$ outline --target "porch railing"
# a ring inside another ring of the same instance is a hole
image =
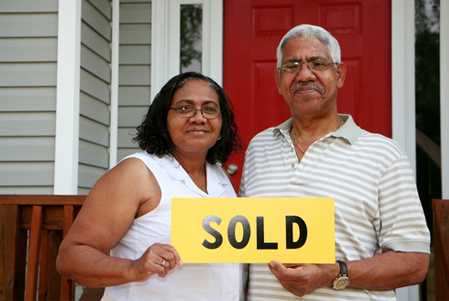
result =
[[[72,280],[59,276],[56,270],[56,258],[59,244],[71,225],[86,196],[38,195],[0,195],[0,301],[21,300],[31,301],[40,300],[61,300],[68,301],[74,299],[74,286]]]
[[[86,196],[38,195],[0,195],[0,301],[24,300],[28,301],[43,300],[74,300],[74,285],[71,280],[60,276],[56,271],[56,258],[59,245],[63,237],[70,227]],[[433,239],[435,258],[435,279],[437,300],[449,300],[449,200],[433,200]]]

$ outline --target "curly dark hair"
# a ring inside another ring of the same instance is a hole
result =
[[[240,150],[241,146],[239,138],[237,134],[237,127],[234,120],[234,116],[231,105],[223,89],[213,79],[196,72],[187,72],[175,76],[166,83],[155,97],[143,121],[137,128],[137,133],[133,140],[136,141],[141,149],[161,157],[168,154],[172,154],[174,146],[168,131],[167,124],[167,116],[175,92],[182,87],[189,80],[201,80],[207,82],[212,89],[216,92],[218,96],[222,120],[222,125],[219,139],[214,146],[209,149],[206,158],[207,162],[214,164],[218,162],[222,163],[226,161],[229,156],[233,151]]]

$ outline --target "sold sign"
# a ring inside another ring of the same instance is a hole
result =
[[[312,197],[281,198],[273,197],[258,198],[176,198],[172,200],[171,244],[178,250],[183,262],[190,263],[264,263],[274,260],[286,263],[335,263],[334,201],[330,198]]]

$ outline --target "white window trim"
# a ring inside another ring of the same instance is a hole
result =
[[[161,0],[152,0],[152,35],[151,39],[152,47],[151,89],[151,100],[163,85],[173,76],[179,73],[180,67],[180,47],[179,43],[180,39],[180,4],[194,4],[199,3],[203,4],[203,32],[202,73],[214,79],[220,84],[222,84],[222,72],[223,68],[222,64],[223,52],[223,5],[222,0],[175,0],[171,1]]]
[[[416,144],[415,121],[415,22],[415,14],[414,5],[410,5],[409,0],[396,0],[392,2],[392,107],[392,136],[401,146],[407,154],[414,171],[416,170]]]
[[[109,169],[115,166],[117,162],[118,144],[118,111],[119,67],[119,25],[120,5],[119,0],[113,0],[112,5],[112,30],[111,53],[111,91],[110,114],[110,134],[109,157]]]
[[[416,157],[415,104],[415,10],[414,5],[410,5],[410,0],[393,0],[392,3],[392,75],[392,136],[400,145],[409,157],[410,163],[416,174]],[[419,301],[419,286],[415,285],[402,288],[396,290],[398,301]]]
[[[448,131],[449,125],[449,1],[440,1],[440,119],[441,147],[442,193],[442,198],[449,199],[449,135]]]
[[[60,1],[58,12],[58,39],[56,101],[56,126],[55,149],[54,178],[54,194],[77,194],[78,186],[79,131],[80,81],[80,68],[81,4],[81,0],[74,1]]]
[[[392,110],[393,138],[398,141],[409,157],[413,169],[416,173],[416,123],[415,118],[416,114],[415,109],[415,31],[414,18],[415,16],[414,5],[410,5],[408,1],[404,0],[394,0],[392,4]],[[449,126],[449,84],[449,3],[441,0],[440,7],[440,117],[441,153],[441,166],[442,198],[449,199],[449,133],[447,130]]]
[[[151,36],[151,101],[168,77],[168,67],[167,65],[169,60],[167,51],[168,47],[168,6],[165,0],[152,0],[151,9],[152,14],[151,21],[152,19]]]

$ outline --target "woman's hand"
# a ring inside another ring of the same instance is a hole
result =
[[[151,245],[140,258],[132,262],[130,271],[131,275],[131,281],[143,281],[149,278],[151,275],[156,274],[160,277],[165,277],[168,273],[168,272],[176,267],[181,265],[181,261],[178,253],[172,246],[167,244],[156,243]]]

